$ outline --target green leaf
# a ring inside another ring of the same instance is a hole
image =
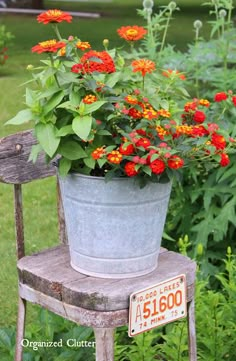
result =
[[[63,158],[60,159],[59,164],[59,174],[62,176],[66,176],[68,173],[71,167],[72,161],[68,159],[63,157]]]
[[[87,157],[88,156],[87,154],[80,145],[80,144],[75,141],[67,141],[60,145],[58,152],[66,158],[67,158],[70,160],[75,160]]]
[[[72,125],[65,125],[67,126],[63,126],[61,129],[57,130],[56,135],[56,136],[61,137],[72,134],[74,134],[74,132],[72,128]]]
[[[85,106],[82,112],[84,115],[89,114],[90,114],[95,111],[99,109],[100,107],[106,103],[106,101],[97,101],[91,104],[85,104]]]
[[[57,149],[60,142],[60,138],[56,136],[56,129],[52,123],[48,123],[44,124],[43,123],[39,123],[35,125],[36,136],[44,151],[51,157],[53,156]]]
[[[74,91],[72,91],[69,96],[69,99],[72,105],[77,106],[80,104],[81,98],[79,93]]]
[[[91,130],[92,124],[92,117],[87,115],[88,116],[77,116],[73,119],[72,126],[73,131],[78,135],[81,139],[86,140]]]
[[[40,144],[36,144],[32,146],[30,155],[28,160],[33,162],[34,164],[36,161],[39,153],[43,150],[41,145]]]
[[[92,158],[84,158],[84,162],[86,166],[92,169],[96,168],[95,167],[96,161]]]
[[[107,130],[103,129],[105,130],[102,129],[96,132],[98,133],[96,134],[101,135],[111,135],[111,133]]]
[[[46,105],[44,107],[44,114],[46,114],[48,113],[57,107],[57,106],[61,101],[63,99],[64,95],[63,91],[59,91],[59,92],[55,94],[48,100]]]
[[[166,100],[161,100],[160,103],[160,105],[163,109],[168,110],[169,110],[169,102]]]
[[[116,72],[111,75],[109,77],[108,81],[106,81],[106,86],[111,87],[109,88],[113,88],[115,86],[119,79],[121,74],[120,72]]]
[[[8,125],[18,125],[26,123],[32,120],[32,113],[30,109],[27,109],[19,111],[17,115],[9,120],[4,124]]]
[[[103,166],[107,161],[107,159],[105,158],[100,158],[102,159],[98,159],[97,161],[99,165],[100,168],[104,167]]]

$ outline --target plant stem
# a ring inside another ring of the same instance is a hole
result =
[[[49,56],[50,54],[50,57],[52,68],[54,68],[54,61],[53,56],[50,52]],[[58,86],[59,89],[60,87],[60,85],[58,80],[57,75],[58,74],[54,73],[54,77],[56,82]]]
[[[61,42],[62,38],[59,31],[57,24],[52,24],[53,30],[54,30],[57,37]]]
[[[165,27],[163,36],[161,45],[160,50],[160,54],[164,48],[165,43],[168,29],[169,28],[169,24],[171,19],[172,13],[171,9],[168,15],[167,21]]]
[[[216,2],[212,2],[214,3],[215,12],[216,20],[218,23],[219,21],[218,6]],[[218,35],[218,38],[220,38],[220,31],[219,27],[217,31]]]

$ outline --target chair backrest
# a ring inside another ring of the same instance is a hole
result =
[[[23,214],[22,191],[22,184],[56,175],[56,168],[52,163],[46,164],[44,154],[40,154],[36,162],[34,163],[28,160],[33,145],[37,144],[37,142],[33,135],[32,129],[23,132],[17,133],[0,139],[0,182],[11,184],[14,186],[15,214],[16,239],[17,247],[17,255],[18,259],[22,258],[25,254],[24,247],[24,231]],[[57,196],[58,210],[59,236],[62,243],[67,243],[64,215],[61,198],[59,185],[57,181]]]

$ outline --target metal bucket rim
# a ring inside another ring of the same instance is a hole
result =
[[[98,180],[106,182],[106,177],[98,176],[87,175],[77,172],[71,172],[70,174],[69,172],[67,176],[72,176],[79,177],[87,179],[91,179]],[[135,181],[134,178],[128,177],[114,177],[108,180],[107,183],[110,182],[115,181],[130,181],[134,182]],[[172,184],[171,180],[164,182],[156,182],[158,183],[151,182],[149,183],[157,184],[161,184],[165,185]]]

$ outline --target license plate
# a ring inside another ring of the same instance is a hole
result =
[[[184,274],[182,274],[174,278],[169,279],[149,288],[135,292],[130,295],[129,322],[129,336],[131,337],[164,324],[169,323],[186,316],[187,312],[186,291],[186,278]]]

